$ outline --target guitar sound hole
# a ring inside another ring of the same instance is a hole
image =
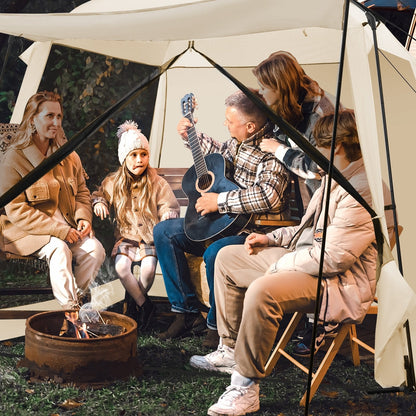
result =
[[[199,177],[197,181],[196,188],[201,192],[206,192],[212,186],[213,182],[213,175],[211,172],[207,172],[209,173],[204,174],[200,177]]]

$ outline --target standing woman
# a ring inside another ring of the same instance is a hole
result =
[[[252,70],[259,84],[259,92],[268,106],[278,115],[291,124],[301,133],[305,136],[312,145],[316,147],[316,141],[312,131],[318,119],[323,115],[334,112],[335,106],[335,97],[323,90],[316,81],[309,77],[292,54],[285,51],[276,51]],[[313,193],[320,187],[321,179],[320,169],[314,161],[298,147],[298,145],[281,131],[279,126],[275,125],[274,133],[277,140],[265,139],[260,143],[260,147],[263,151],[273,153],[277,159],[283,163],[289,170],[300,178],[299,183],[305,210]],[[313,315],[308,313],[308,321],[303,336],[304,340],[299,342],[295,347],[296,353],[309,355],[310,351],[307,340],[311,339]],[[329,333],[334,329],[328,326],[324,329]]]
[[[77,153],[73,152],[13,200],[5,206],[5,215],[1,215],[1,233],[0,246],[3,251],[24,256],[31,255],[46,260],[49,266],[51,284],[54,296],[64,308],[78,307],[80,299],[88,293],[90,284],[96,276],[105,258],[105,251],[100,242],[93,236],[90,194],[85,182],[81,161]],[[62,126],[63,115],[61,97],[56,93],[45,91],[34,94],[29,100],[25,109],[22,122],[16,135],[6,152],[0,168],[1,181],[0,193],[2,195],[59,148],[65,141]]]
[[[308,139],[311,144],[316,146],[316,141],[312,134],[315,123],[322,115],[333,112],[335,101],[334,97],[320,88],[319,84],[308,76],[292,54],[285,51],[279,51],[272,54],[252,70],[259,84],[259,92],[268,106],[278,115],[291,124]],[[274,153],[277,159],[281,161],[286,167],[299,177],[304,179],[310,195],[320,186],[320,178],[319,169],[315,162],[306,154],[288,137],[276,125],[274,130],[275,136],[280,142],[270,139],[264,139],[260,145],[263,151]]]

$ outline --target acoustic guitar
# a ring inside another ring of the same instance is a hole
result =
[[[193,118],[194,104],[194,95],[191,93],[184,96],[181,101],[182,113],[193,125],[187,130],[188,140],[192,154],[194,165],[189,168],[185,174],[182,181],[182,187],[189,200],[188,208],[185,214],[184,223],[185,234],[193,241],[204,241],[210,239],[214,239],[231,235],[235,235],[245,227],[250,220],[251,214],[221,214],[217,212],[204,215],[199,214],[195,208],[196,201],[203,193],[208,192],[219,193],[239,189],[238,185],[226,178],[225,173],[225,161],[222,155],[218,153],[209,154],[204,156],[196,132]]]

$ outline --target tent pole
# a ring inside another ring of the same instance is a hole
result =
[[[385,107],[379,58],[379,54],[376,29],[377,29],[377,21],[374,15],[367,11],[366,15],[369,25],[372,28],[374,49],[378,81],[379,89],[380,103],[382,118],[384,134],[387,163],[391,197],[393,210],[394,228],[396,239],[396,243],[399,271],[403,274],[402,266],[400,245],[397,218],[397,208],[395,202],[392,175],[391,163],[389,147]],[[415,382],[415,375],[413,358],[411,342],[409,322],[407,319],[403,326],[405,327],[407,341],[408,355],[404,355],[404,367],[406,371],[406,388],[401,388],[403,387],[382,389],[371,392],[373,393],[399,391],[406,391],[410,392],[415,391],[416,387]]]
[[[398,228],[397,213],[397,209],[395,201],[394,185],[393,184],[391,162],[386,118],[384,98],[380,65],[376,28],[377,30],[377,21],[374,15],[367,11],[366,15],[369,25],[372,29],[373,37],[374,50],[377,74],[377,78],[379,89],[380,105],[383,127],[386,154],[388,174],[392,205],[393,212],[394,228],[396,239],[396,246],[398,266],[402,275],[403,273],[402,262]]]
[[[326,188],[323,192],[323,196],[326,192],[324,212],[324,221],[321,248],[319,269],[317,283],[314,317],[310,350],[309,366],[305,404],[305,416],[309,416],[309,407],[313,370],[316,337],[318,321],[321,307],[322,293],[321,287],[323,276],[323,267],[325,256],[325,251],[328,221],[331,186],[333,176],[335,151],[336,143],[335,143],[338,124],[338,118],[340,102],[345,55],[347,34],[350,0],[344,1],[344,16],[340,55],[336,95],[335,100],[334,119],[331,144],[328,173],[327,171]]]
[[[405,366],[407,377],[407,388],[411,391],[416,391],[416,387],[415,372],[412,348],[411,341],[410,329],[409,320],[406,320],[404,327],[406,332],[406,336],[408,348],[408,356],[404,357]]]
[[[409,29],[407,38],[406,42],[406,46],[405,46],[408,51],[410,51],[412,41],[415,40],[414,37],[415,30],[416,26],[416,10],[415,8],[413,15],[411,24]]]

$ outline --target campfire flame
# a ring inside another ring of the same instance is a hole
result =
[[[68,321],[72,323],[75,333],[77,339],[85,339],[90,338],[87,331],[86,326],[86,324],[79,321],[79,315],[78,311],[72,311],[70,312],[65,312],[65,316]]]
[[[59,336],[70,337],[81,339],[86,339],[102,337],[109,337],[121,334],[121,333],[125,332],[125,328],[120,325],[110,323],[104,321],[99,311],[95,310],[89,305],[85,305],[79,310],[66,311],[64,316],[63,323],[60,331]]]

